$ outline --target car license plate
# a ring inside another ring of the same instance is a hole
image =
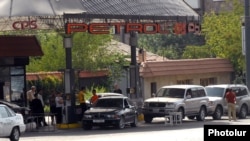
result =
[[[99,119],[97,120],[93,120],[94,123],[104,123],[104,120],[103,119]]]
[[[157,109],[153,109],[153,113],[158,113],[160,111]]]

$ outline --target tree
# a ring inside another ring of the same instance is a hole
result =
[[[241,28],[241,17],[243,14],[243,5],[237,0],[233,0],[235,1],[231,1],[233,5],[232,9],[227,9],[230,7],[228,6],[224,6],[228,8],[217,15],[215,12],[207,13],[204,15],[202,25],[202,33],[205,37],[206,41],[206,46],[210,48],[211,53],[215,55],[216,57],[225,58],[229,59],[233,65],[236,72],[241,73],[243,69],[244,71],[245,58],[242,54],[242,49]],[[229,6],[229,3],[225,3],[228,4]]]
[[[94,35],[86,33],[74,33],[72,36],[73,41],[72,54],[72,67],[76,70],[81,70],[94,71],[98,70],[105,69],[109,70],[111,79],[115,78],[118,79],[121,77],[121,72],[125,64],[126,66],[125,56],[117,52],[113,52],[108,49],[109,45],[111,41],[112,37],[111,35]],[[30,57],[30,63],[27,67],[27,72],[55,71],[66,68],[65,55],[65,50],[63,46],[63,35],[56,32],[52,32],[48,33],[41,33],[36,35],[41,45],[42,49],[45,55],[41,57]],[[112,70],[110,69],[112,65]]]

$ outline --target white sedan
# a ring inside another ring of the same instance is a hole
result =
[[[1,104],[0,105],[0,138],[9,138],[10,140],[11,141],[18,141],[22,133],[24,133],[26,129],[26,127],[24,123],[23,116],[21,114],[17,113],[16,113],[11,109],[5,105]]]

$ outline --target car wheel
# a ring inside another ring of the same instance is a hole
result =
[[[206,109],[203,107],[202,106],[199,112],[199,115],[196,116],[197,121],[204,121],[206,116]]]
[[[192,119],[192,120],[196,117],[194,116],[188,116],[188,119]]]
[[[14,127],[12,130],[11,134],[9,138],[10,138],[10,141],[19,141],[20,136],[20,132],[18,127]]]
[[[153,119],[151,116],[145,115],[144,114],[144,119],[145,123],[151,123]]]
[[[125,120],[123,116],[120,118],[120,120],[117,126],[119,130],[120,129],[123,129],[125,126]]]
[[[245,119],[247,115],[247,112],[248,110],[246,105],[243,105],[240,110],[239,117],[241,119]]]
[[[184,109],[183,108],[179,108],[178,111],[179,112],[181,112],[182,117],[181,121],[182,120],[185,118]]]
[[[92,129],[92,125],[90,124],[84,124],[83,127],[84,130],[91,130]]]
[[[218,108],[217,106],[213,115],[213,119],[216,120],[220,120],[222,116],[223,112],[221,107],[219,105]]]
[[[130,123],[131,127],[136,127],[138,122],[138,119],[137,114],[134,118],[134,120],[131,124]]]

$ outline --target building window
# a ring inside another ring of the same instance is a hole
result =
[[[177,80],[177,84],[193,84],[193,80],[191,79],[188,79],[184,80]]]
[[[151,97],[154,97],[157,91],[157,87],[156,82],[151,82]]]
[[[200,79],[200,84],[203,86],[205,86],[213,84],[217,84],[217,78],[215,77],[211,77],[213,78],[204,78]]]

